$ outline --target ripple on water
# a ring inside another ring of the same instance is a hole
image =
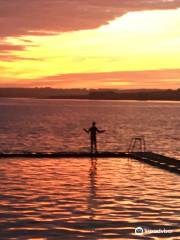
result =
[[[180,210],[179,193],[180,185],[178,176],[174,174],[142,164],[137,161],[130,161],[126,159],[100,159],[96,160],[84,159],[62,159],[58,160],[52,159],[9,159],[5,160],[1,159],[0,172],[0,179],[1,183],[0,188],[0,230],[2,239],[93,239],[162,239],[178,239],[178,235],[180,216],[179,208]],[[136,236],[134,232],[137,225],[147,229],[162,229],[166,228],[173,231],[165,235],[156,233],[147,233]]]
[[[105,133],[98,136],[99,140],[99,148],[103,150],[116,151],[126,151],[131,138],[135,136],[144,135],[147,143],[148,150],[161,153],[178,158],[180,157],[180,136],[180,129],[179,125],[180,119],[180,102],[162,102],[136,101],[132,102],[126,101],[86,101],[64,100],[23,99],[1,99],[0,106],[0,114],[1,112],[0,123],[1,134],[0,141],[0,151],[11,152],[18,151],[23,152],[50,151],[67,151],[88,150],[89,139],[82,129],[89,126],[92,120],[96,120],[100,128],[106,129]]]

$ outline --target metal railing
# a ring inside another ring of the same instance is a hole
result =
[[[146,150],[146,145],[144,136],[137,136],[132,138],[128,147],[128,153],[135,152],[145,152]]]

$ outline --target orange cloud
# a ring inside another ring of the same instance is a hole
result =
[[[2,87],[10,85],[12,86],[25,87],[44,87],[67,88],[122,88],[120,89],[127,88],[131,89],[142,88],[165,88],[163,89],[173,88],[175,89],[179,87],[180,79],[180,69],[167,69],[163,70],[158,70],[136,71],[110,72],[104,73],[91,73],[69,74],[64,74],[53,76],[51,76],[39,79],[35,79],[30,81],[21,80],[17,80],[15,84],[8,79],[8,85],[6,84],[0,85]]]
[[[33,47],[33,45],[29,45],[28,42],[25,44],[19,45],[11,43],[5,42],[7,41],[2,41],[2,43],[0,43],[0,61],[11,62],[11,61],[26,60],[37,60],[36,58],[26,57],[21,57],[15,54],[18,52],[21,52],[26,51],[29,46]],[[38,60],[40,60],[39,58]]]
[[[124,88],[151,87],[176,88],[179,83],[179,35],[178,24],[180,20],[179,9],[166,11],[145,11],[143,10],[164,9],[174,9],[180,7],[180,0],[98,0],[88,0],[84,1],[80,0],[73,0],[69,1],[61,0],[38,0],[34,1],[18,0],[14,1],[10,0],[0,0],[0,67],[2,67],[0,79],[0,86],[41,86],[64,87],[110,87]],[[158,70],[164,68],[173,70]],[[95,29],[81,31],[83,29]],[[148,69],[157,69],[150,71]]]
[[[37,0],[35,1],[19,0],[14,1],[10,0],[0,0],[0,11],[1,15],[0,20],[0,30],[1,28],[0,37],[27,35],[49,35],[58,32],[71,31],[96,28],[107,23],[109,21],[130,11],[136,11],[158,9],[172,9],[180,7],[180,1],[178,0],[138,0],[97,0],[88,0],[84,1],[80,0],[73,0],[69,1],[61,0],[56,1],[48,0]]]

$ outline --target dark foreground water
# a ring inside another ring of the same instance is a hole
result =
[[[47,100],[25,99],[1,99],[0,106],[0,151],[12,152],[13,151],[49,151],[88,150],[89,140],[87,135],[82,129],[90,126],[91,122],[95,120],[100,128],[107,129],[105,133],[99,135],[99,150],[107,150],[126,151],[131,138],[138,135],[144,135],[147,143],[147,150],[161,153],[180,158],[180,102],[141,102],[103,101],[86,101],[64,100]]]
[[[61,240],[70,239],[74,240],[79,239],[87,240],[96,239],[98,240],[103,239],[144,239],[148,240],[167,239],[175,240],[180,239],[179,231],[180,213],[180,203],[179,199],[180,191],[180,183],[177,175],[134,161],[126,159],[100,159],[96,160],[86,159],[81,160],[79,159],[42,159],[1,159],[0,166],[0,239],[22,240],[26,239],[41,240],[50,239]],[[135,228],[142,227],[145,233],[141,235],[135,234]],[[156,231],[167,231],[163,234],[154,232]]]

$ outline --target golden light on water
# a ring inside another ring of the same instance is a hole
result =
[[[140,226],[148,226],[155,230],[157,226],[165,226],[173,230],[173,234],[177,233],[178,229],[178,184],[174,185],[173,182],[178,182],[176,174],[168,173],[164,174],[164,171],[132,160],[124,159],[100,159],[96,160],[86,159],[47,159],[43,160],[39,159],[12,159],[1,161],[0,170],[4,172],[1,176],[1,184],[0,189],[3,197],[0,200],[1,219],[5,227],[0,235],[3,237],[14,237],[21,238],[25,232],[28,237],[38,237],[43,239],[54,236],[63,239],[67,238],[78,239],[79,235],[85,239],[91,239],[100,235],[101,233],[101,237],[108,238],[113,235],[120,238],[125,237],[130,239],[134,234],[135,227]],[[9,213],[9,207],[12,207]],[[93,161],[96,161],[95,166]]]

